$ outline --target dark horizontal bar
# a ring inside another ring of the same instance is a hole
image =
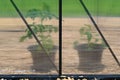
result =
[[[113,79],[118,80],[120,80],[120,75],[118,74],[114,75],[116,74],[112,75],[113,74],[109,75],[91,75],[93,74],[89,75],[81,75],[83,74],[79,75],[75,74],[77,75],[73,74],[68,75],[70,74],[66,74],[62,76],[56,75],[0,75],[0,79],[4,79],[2,80],[7,79],[13,79],[11,80],[16,79],[14,80],[18,79],[17,80],[22,79],[26,79],[30,80],[28,79],[32,80],[30,79],[35,80],[33,79],[37,80],[35,79],[42,80],[56,80],[57,78],[64,79],[66,78],[66,80],[69,76],[69,78],[73,78],[74,80],[79,79],[84,79],[84,78],[89,80],[93,79],[97,78],[95,79],[102,80],[115,80]]]
[[[25,30],[0,30],[0,32],[25,32]]]

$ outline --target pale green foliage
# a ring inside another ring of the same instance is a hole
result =
[[[43,46],[47,51],[51,50],[54,46],[54,45],[51,35],[52,32],[57,32],[58,30],[58,28],[52,25],[46,25],[42,23],[46,20],[50,20],[54,18],[58,19],[58,17],[51,13],[49,7],[46,3],[43,3],[43,9],[40,10],[36,9],[32,9],[28,11],[27,16],[28,17],[30,17],[33,21],[33,23],[28,25],[32,28],[33,31],[39,39]],[[30,29],[26,29],[26,34],[24,35],[20,38],[20,42],[22,42],[26,39],[29,38],[29,39],[33,38],[32,33],[28,30]],[[38,24],[36,24],[35,19],[38,18],[40,19],[40,23]]]
[[[88,48],[89,49],[94,49],[96,45],[97,44],[101,44],[104,48],[106,46],[103,40],[98,37],[99,35],[93,31],[92,26],[90,25],[85,24],[85,26],[81,27],[79,31],[79,32],[81,36],[81,38],[85,38],[87,40]],[[74,46],[77,46],[79,43],[80,42],[76,41],[74,42]]]

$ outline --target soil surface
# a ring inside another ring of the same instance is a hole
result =
[[[58,74],[58,70],[59,54],[59,49],[54,50],[56,51],[53,57],[51,56],[48,57],[48,55],[42,55],[42,58],[35,53],[34,55],[28,48],[33,45],[35,45],[37,44],[35,40],[36,39],[28,39],[23,42],[19,42],[20,37],[25,34],[25,31],[26,27],[22,20],[19,18],[0,18],[0,74]],[[108,48],[104,49],[103,54],[102,52],[102,57],[99,64],[96,64],[94,61],[96,60],[93,60],[93,63],[88,61],[88,63],[86,59],[86,66],[84,66],[80,67],[81,63],[80,63],[82,59],[79,58],[81,58],[79,55],[78,51],[74,49],[73,45],[74,41],[79,40],[81,45],[82,44],[86,42],[86,39],[84,39],[80,40],[80,38],[79,31],[80,27],[84,26],[84,24],[94,25],[91,22],[89,18],[63,18],[62,41],[63,44],[62,49],[62,69],[63,73],[68,74],[119,74],[120,72],[120,68],[116,62],[114,58]],[[120,32],[120,18],[118,17],[100,17],[98,18],[94,17],[99,27],[105,38],[108,42],[114,53],[119,61],[120,61],[120,42],[119,44],[120,38],[119,39]],[[58,32],[56,33],[52,33],[52,36],[56,46],[58,47],[59,39],[59,33]],[[51,23],[56,26],[58,26],[58,21],[54,20],[50,21],[46,21],[45,24],[49,24]],[[32,23],[30,19],[27,19],[28,23]],[[94,32],[97,32],[94,26],[92,27],[95,29]],[[35,55],[37,55],[38,56],[34,58]],[[36,20],[39,22],[39,19]],[[40,59],[45,58],[42,60]],[[42,64],[42,68],[41,66]]]

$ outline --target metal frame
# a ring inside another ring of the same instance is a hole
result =
[[[57,80],[58,77],[59,79],[60,80],[65,80],[63,79],[68,80],[120,80],[120,75],[104,75],[106,74],[102,75],[94,75],[96,74],[92,75],[87,74],[89,75],[87,75],[83,74],[85,75],[81,74],[77,75],[79,74],[74,75],[76,74],[71,74],[67,75],[69,74],[64,74],[63,76],[53,75],[0,75],[0,80]]]
[[[97,78],[97,80],[105,80],[107,79],[112,80],[116,79],[114,80],[119,80],[120,76],[120,75],[115,75],[117,74],[111,75],[94,75],[96,74],[92,75],[88,75],[78,74],[80,75],[76,74],[69,74],[71,75],[66,74],[62,74],[62,0],[59,0],[59,72],[58,70],[59,75],[36,75],[38,74],[34,75],[33,74],[29,75],[31,74],[17,75],[11,75],[13,74],[9,75],[0,75],[0,80],[2,79],[2,80],[6,79],[4,80],[18,80],[23,79],[38,80],[55,80],[59,77],[60,79],[67,78],[65,79],[69,78],[67,77],[74,78],[74,80],[83,79],[85,78],[89,80],[95,80],[93,79]],[[120,66],[120,64],[117,58],[112,50],[110,46],[103,35],[98,26],[92,17],[90,13],[82,0],[79,0],[84,9],[91,20],[95,27],[98,31],[101,36],[105,42],[114,58],[119,66]],[[30,30],[38,44],[39,44],[46,53],[47,55],[47,53],[41,43],[38,39],[37,37],[30,27],[22,14],[16,5],[13,0],[10,0],[12,4],[22,19],[26,25],[29,30]]]
[[[59,0],[59,76],[63,75],[62,74],[62,0]]]

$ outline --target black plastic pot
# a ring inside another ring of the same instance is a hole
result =
[[[86,44],[81,44],[83,45],[79,45],[74,48],[78,51],[79,60],[79,64],[78,68],[81,70],[88,72],[95,72],[103,70],[105,66],[103,65],[101,59],[102,61],[102,56],[104,48],[103,49],[102,45],[98,44],[96,44],[96,47],[92,49],[88,49],[88,45]]]
[[[52,64],[54,64],[56,51],[57,50],[56,46],[51,50],[49,54],[47,54],[42,50],[38,50],[38,46],[37,45],[33,45],[29,47],[28,48],[28,49],[31,53],[33,61],[33,64],[32,69],[36,71],[37,72],[49,72],[55,68],[56,67]]]

